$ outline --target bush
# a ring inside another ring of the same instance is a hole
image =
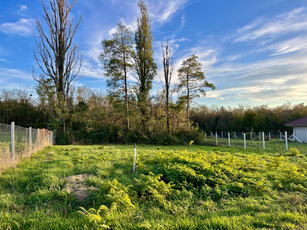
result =
[[[67,145],[71,144],[71,139],[68,133],[66,132],[58,131],[56,134],[55,141],[57,145]]]

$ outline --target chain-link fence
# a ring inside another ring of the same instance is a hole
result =
[[[223,146],[239,148],[243,149],[256,150],[254,151],[262,150],[273,151],[277,152],[296,151],[295,149],[299,150],[299,152],[303,153],[307,153],[307,143],[299,143],[292,138],[287,132],[281,133],[283,132],[249,132],[245,133],[237,132],[224,132],[218,131],[220,132],[210,132],[205,134],[205,145],[210,146]]]
[[[49,145],[53,145],[53,133],[48,130],[44,129],[38,129],[26,128],[15,125],[13,121],[11,125],[4,124],[0,124],[0,171],[8,167],[14,166],[19,161],[23,158],[31,156],[32,153],[41,149]]]

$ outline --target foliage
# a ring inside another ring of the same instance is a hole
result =
[[[145,124],[147,121],[148,117],[147,107],[148,103],[149,93],[152,87],[152,81],[156,73],[157,66],[156,65],[153,58],[152,39],[153,41],[149,16],[147,8],[143,0],[139,0],[138,4],[140,12],[140,15],[137,19],[137,28],[135,34],[135,50],[136,48],[135,57],[135,66],[138,82],[137,95],[138,101],[138,105],[140,109],[142,115],[141,120],[143,123],[143,129],[146,129]]]
[[[162,175],[156,175],[149,171],[149,175],[147,175],[141,174],[140,179],[135,178],[135,184],[133,185],[133,189],[137,192],[138,196],[143,200],[150,200],[157,203],[158,205],[167,206],[167,198],[170,194],[172,191],[171,186],[172,188],[171,184],[167,184],[162,180],[161,179]]]
[[[125,102],[126,112],[126,121],[127,129],[129,129],[129,104],[128,100],[129,96],[128,91],[128,73],[132,70],[133,66],[133,55],[134,57],[133,47],[134,43],[133,42],[132,31],[127,27],[119,22],[117,30],[113,35],[112,39],[108,40],[103,40],[102,43],[103,51],[100,56],[101,61],[104,63],[105,75],[111,78],[107,81],[107,85],[111,88],[110,93],[112,95],[119,98],[123,97]]]
[[[190,121],[190,103],[194,98],[199,97],[201,95],[205,96],[206,94],[205,89],[203,89],[207,87],[215,90],[215,86],[207,81],[203,72],[201,63],[197,60],[199,56],[193,55],[192,56],[183,61],[181,66],[178,70],[180,84],[178,85],[179,90],[184,89],[185,94],[181,97],[186,100],[187,110],[187,120]]]

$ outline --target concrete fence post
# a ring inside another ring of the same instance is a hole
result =
[[[285,139],[286,151],[288,151],[288,142],[287,131],[285,131]]]
[[[216,146],[218,146],[218,137],[217,132],[215,132],[216,142]]]
[[[14,159],[15,149],[15,122],[11,122],[11,158]]]
[[[230,133],[228,131],[228,145],[230,148]]]
[[[247,134],[243,133],[244,143],[244,149],[246,149],[246,135]]]
[[[265,150],[265,139],[264,132],[262,132],[262,136],[263,146],[263,150]]]
[[[37,146],[40,147],[40,131],[38,127],[37,132]]]
[[[29,151],[31,154],[32,150],[32,127],[29,127]]]
[[[53,142],[53,132],[52,130],[50,134],[51,136],[51,145],[55,144]]]

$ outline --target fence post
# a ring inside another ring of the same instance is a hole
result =
[[[244,141],[244,149],[246,149],[246,135],[247,134],[243,133]]]
[[[262,136],[263,144],[263,150],[265,150],[265,139],[264,132],[262,132]]]
[[[234,132],[234,138],[236,138],[236,132]]]
[[[221,138],[223,138],[223,131],[221,131]]]
[[[250,133],[250,140],[252,140],[252,130]]]
[[[207,135],[205,131],[205,141],[207,141]]]
[[[40,131],[38,127],[37,132],[37,144],[39,148],[40,146]]]
[[[271,132],[269,132],[269,141],[271,141]]]
[[[31,154],[32,150],[32,127],[29,127],[29,151]]]
[[[261,132],[259,132],[259,140],[261,140]]]
[[[287,131],[285,131],[285,141],[286,147],[286,151],[288,151],[288,144]]]
[[[280,141],[282,141],[282,132],[280,132]]]
[[[228,131],[228,145],[230,148],[230,133]]]
[[[53,145],[53,132],[52,130],[50,134],[51,136],[51,145]]]
[[[15,147],[15,122],[11,122],[11,158],[14,159]]]
[[[133,173],[135,173],[136,167],[136,142],[134,145],[134,155],[133,168]]]
[[[216,140],[216,144],[218,147],[218,140],[217,131],[215,132]]]

